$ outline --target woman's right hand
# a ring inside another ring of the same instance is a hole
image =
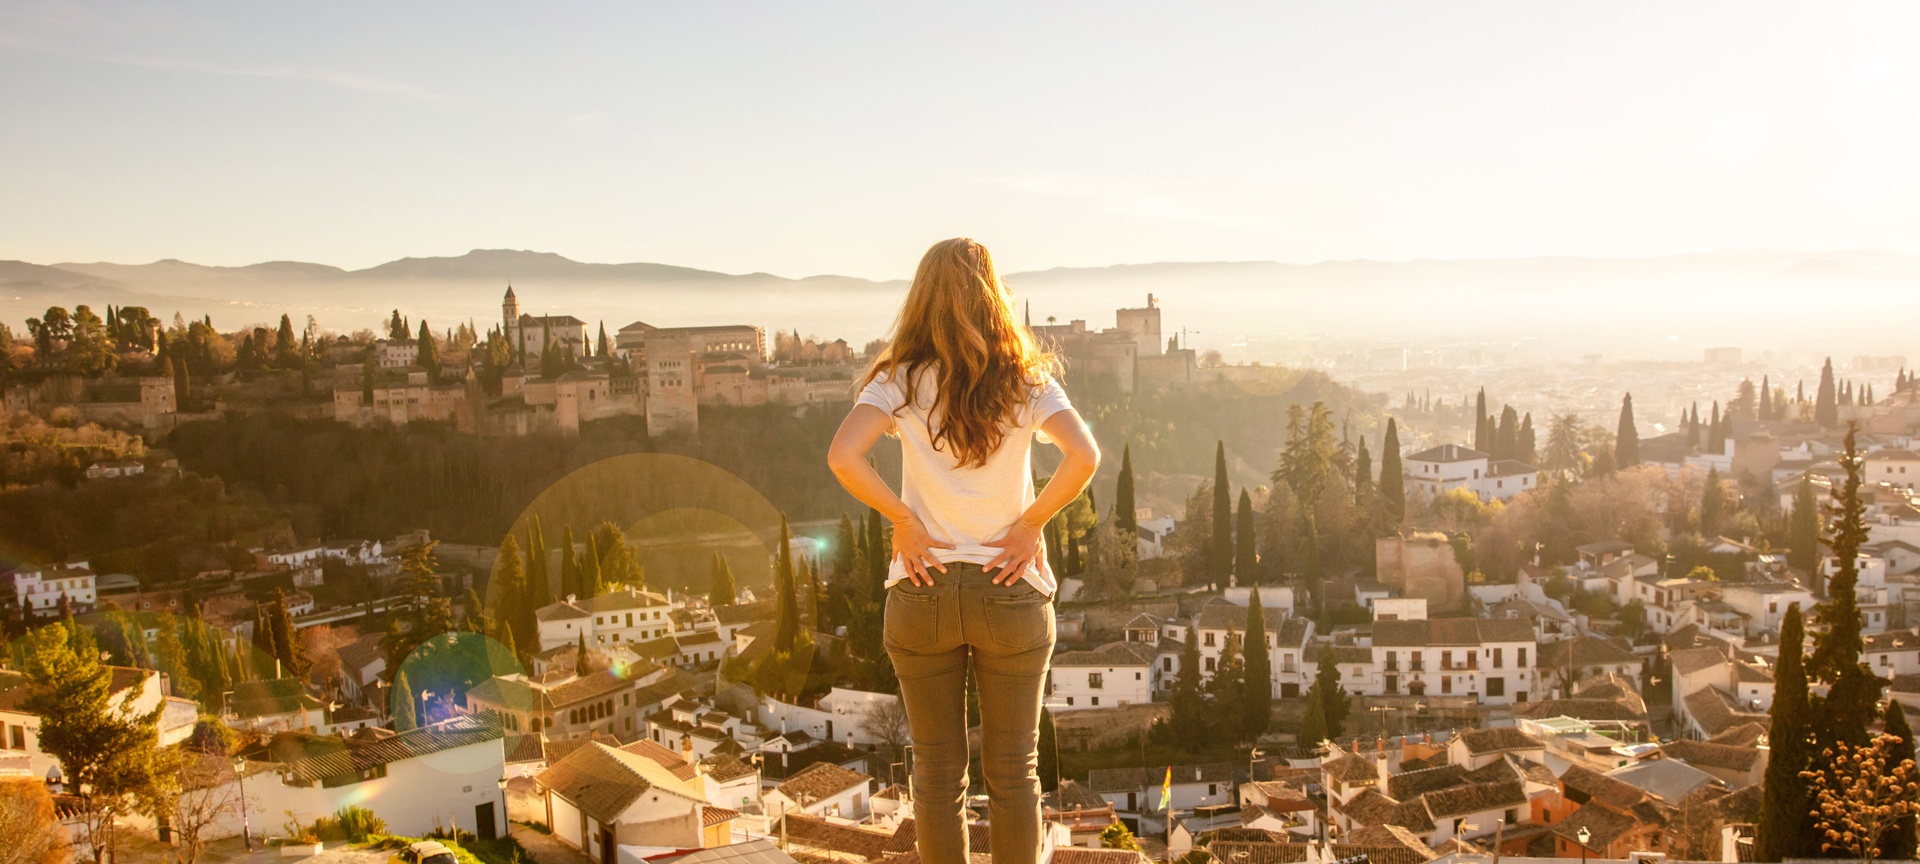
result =
[[[917,516],[911,516],[892,522],[892,544],[894,557],[902,561],[908,574],[908,578],[917,586],[930,586],[935,584],[931,570],[936,569],[942,573],[947,572],[944,564],[935,557],[933,550],[937,548],[953,548],[952,544],[938,541],[933,539]]]

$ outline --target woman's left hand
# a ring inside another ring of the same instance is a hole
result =
[[[1037,562],[1042,554],[1041,528],[1028,525],[1023,521],[1016,521],[1001,538],[984,544],[1001,550],[999,554],[982,569],[992,573],[997,566],[1000,570],[992,580],[995,585],[1011,584],[1024,576],[1026,567]]]

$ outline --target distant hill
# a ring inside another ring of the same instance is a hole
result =
[[[1760,340],[1839,338],[1858,329],[1843,320],[1849,304],[1908,304],[1920,312],[1920,258],[1874,250],[1807,252],[1744,250],[1644,258],[1549,257],[1459,260],[1280,262],[1165,262],[1010,273],[1006,278],[1036,321],[1082,318],[1094,329],[1113,326],[1113,308],[1143,305],[1149,292],[1160,298],[1169,337],[1185,327],[1199,348],[1277,337],[1383,338],[1425,342],[1498,338],[1551,340],[1556,347],[1618,355],[1671,342],[1670,337],[1758,345]],[[498,320],[501,295],[510,281],[526,313],[568,313],[615,329],[637,319],[660,325],[743,322],[860,342],[884,334],[906,285],[905,280],[878,281],[834,275],[792,278],[763,273],[731,274],[656,263],[588,263],[537,250],[475,250],[459,256],[407,258],[356,271],[298,261],[215,268],[171,259],[145,264],[0,262],[0,319],[16,323],[54,303],[142,304],[162,315],[211,313],[220,327],[270,322],[283,312],[314,315],[326,326],[344,330],[376,327],[392,309],[439,328],[470,319],[483,328]]]

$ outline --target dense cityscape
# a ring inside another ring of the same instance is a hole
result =
[[[912,741],[878,628],[890,548],[887,523],[835,488],[820,455],[870,357],[881,348],[741,323],[674,327],[522,312],[528,284],[504,290],[499,321],[442,326],[395,310],[376,329],[331,333],[297,311],[241,329],[137,307],[57,307],[1,334],[7,446],[0,452],[10,648],[0,673],[0,828],[31,862],[169,855],[185,864],[428,837],[486,864],[704,860],[738,845],[800,861],[913,862]],[[1593,361],[1543,363],[1521,345],[1376,347],[1300,356],[1292,365],[1233,362],[1164,324],[1162,297],[1142,305],[1026,324],[1065,364],[1064,383],[1110,456],[1090,489],[1046,526],[1046,555],[1061,576],[1040,749],[1048,861],[1474,861],[1518,858],[1722,861],[1913,857],[1919,804],[1906,706],[1920,703],[1920,499],[1920,386],[1897,357],[1852,357],[1808,367],[1713,345],[1698,359],[1596,373]],[[993,828],[978,787],[976,838]]]

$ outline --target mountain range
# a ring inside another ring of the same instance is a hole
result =
[[[1197,348],[1288,338],[1379,339],[1428,343],[1534,337],[1575,351],[1602,348],[1615,356],[1670,343],[1674,335],[1726,344],[1839,343],[1858,354],[1895,346],[1906,337],[1888,328],[1863,328],[1858,316],[1920,313],[1920,257],[1873,250],[1806,252],[1746,250],[1640,258],[1548,257],[1456,260],[1281,262],[1168,262],[1019,272],[1005,277],[1036,320],[1084,318],[1092,329],[1112,326],[1112,309],[1160,298],[1168,336],[1184,328]],[[283,312],[343,331],[377,327],[393,309],[440,328],[470,319],[483,329],[499,319],[501,295],[511,282],[524,313],[569,314],[615,329],[637,319],[655,324],[748,323],[859,342],[885,334],[908,283],[829,275],[793,278],[764,273],[731,274],[656,263],[590,264],[545,251],[475,250],[461,256],[406,258],[359,270],[289,260],[223,268],[168,259],[146,264],[0,262],[0,319],[16,325],[54,305],[141,305],[162,317],[211,315],[220,328],[275,321]]]

